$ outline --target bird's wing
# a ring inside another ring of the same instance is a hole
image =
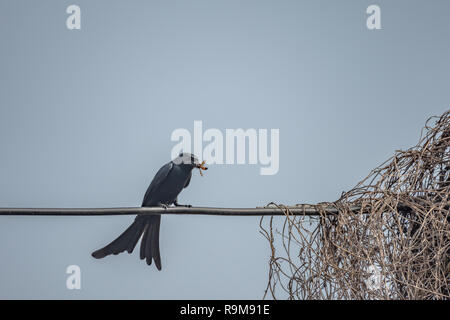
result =
[[[192,175],[192,170],[189,175],[188,179],[187,179],[185,184],[184,187],[185,188],[189,185]]]
[[[143,206],[149,202],[151,201],[151,197],[154,191],[160,187],[161,185],[165,180],[173,168],[174,165],[173,162],[169,162],[159,169],[148,188],[146,192],[143,200],[142,205]]]

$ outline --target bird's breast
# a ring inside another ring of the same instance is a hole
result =
[[[191,172],[187,173],[175,166],[171,171],[164,182],[155,192],[154,196],[152,198],[152,202],[160,202],[166,204],[170,204],[174,202],[179,194],[185,186],[186,182],[189,177],[190,173]]]

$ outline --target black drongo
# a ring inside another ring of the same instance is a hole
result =
[[[180,192],[189,185],[192,174],[192,169],[197,168],[201,170],[206,170],[207,168],[203,166],[204,162],[200,163],[195,155],[187,153],[181,153],[177,158],[161,167],[156,174],[146,192],[142,203],[142,207],[150,207],[161,206],[166,208],[172,204],[178,207],[177,197]],[[143,233],[140,250],[140,259],[146,259],[147,264],[150,265],[153,259],[158,270],[161,270],[161,262],[159,246],[159,235],[161,215],[138,215],[135,220],[119,237],[103,248],[92,253],[93,257],[99,259],[112,254],[116,255],[126,250],[126,251],[131,254]]]

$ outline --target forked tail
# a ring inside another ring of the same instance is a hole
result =
[[[92,256],[97,259],[100,259],[112,254],[116,255],[127,250],[128,253],[132,253],[138,241],[143,234],[140,250],[140,259],[146,259],[147,265],[151,265],[153,259],[158,270],[161,270],[161,262],[159,246],[159,235],[161,216],[159,215],[153,215],[149,216],[137,216],[134,222],[116,239],[106,246],[92,253]]]

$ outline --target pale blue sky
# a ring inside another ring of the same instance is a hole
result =
[[[0,2],[0,207],[99,207],[138,206],[154,174],[170,157],[172,131],[178,128],[193,130],[193,120],[202,120],[205,128],[280,128],[280,170],[275,176],[259,176],[259,165],[212,165],[203,178],[195,173],[190,186],[179,197],[180,202],[200,206],[255,207],[274,201],[282,204],[312,203],[335,200],[398,149],[410,147],[416,143],[425,120],[449,109],[450,101],[450,1],[376,1],[381,8],[382,30],[370,31],[366,28],[366,9],[373,1],[358,0],[340,1],[193,0],[188,1],[4,1]],[[266,285],[268,269],[269,247],[259,231],[258,218],[242,217],[183,216],[163,217],[161,229],[161,247],[163,268],[161,272],[139,260],[137,252],[96,260],[89,254],[121,233],[134,219],[130,216],[115,217],[0,217],[0,298],[237,298],[261,298]],[[80,265],[82,274],[82,289],[70,291],[65,288],[66,267],[72,264]],[[82,29],[71,31],[66,28],[66,7],[75,3],[82,8]]]

